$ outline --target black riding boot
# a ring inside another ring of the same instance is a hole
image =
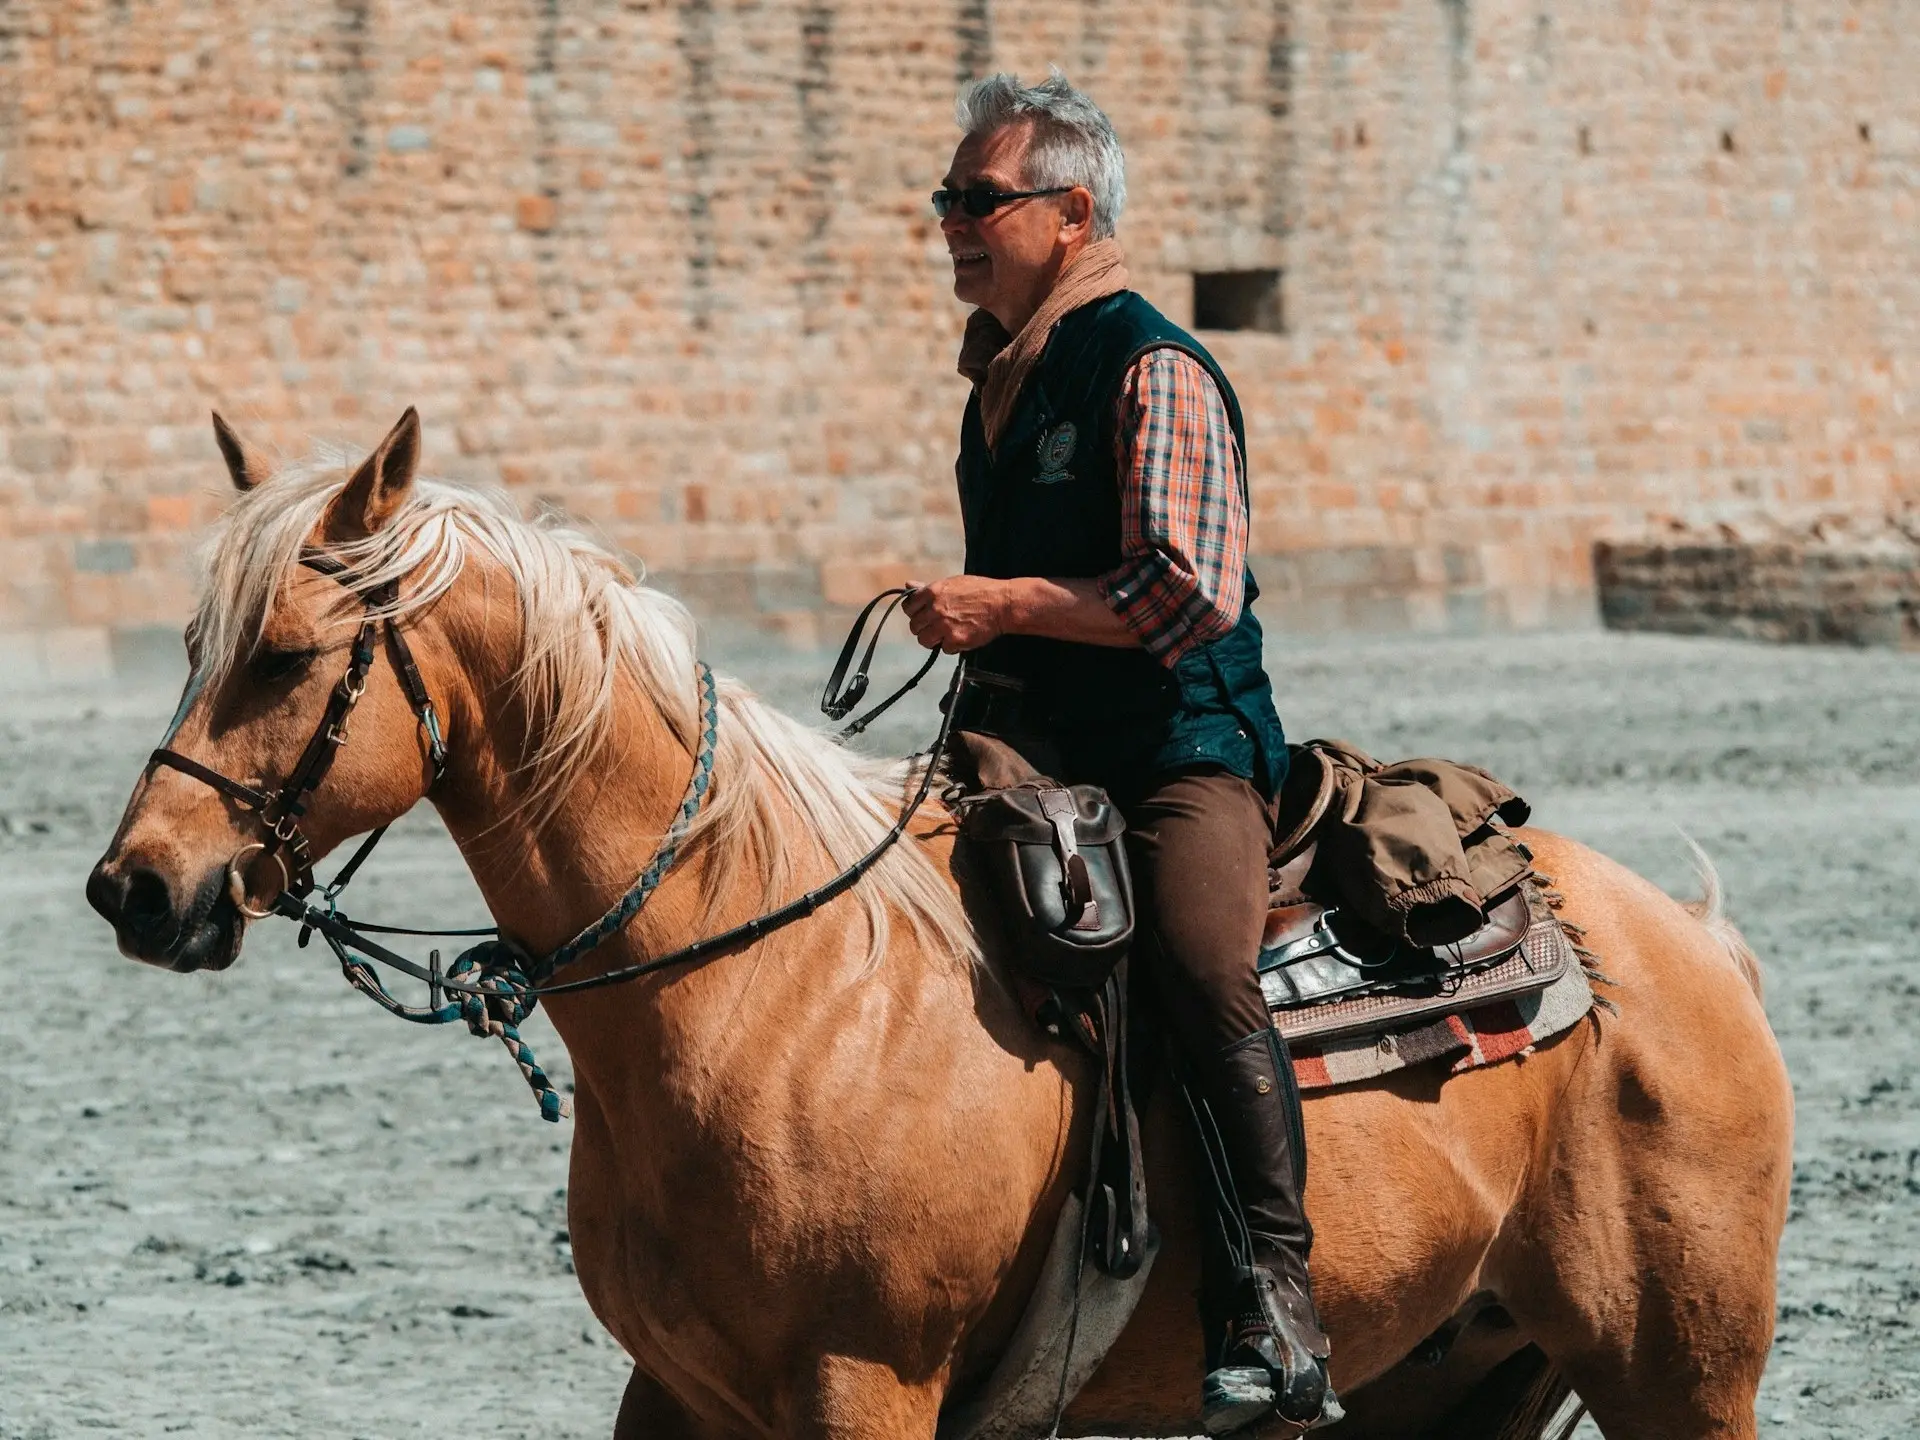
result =
[[[1189,1092],[1219,1198],[1220,1225],[1208,1249],[1201,1297],[1209,1370],[1203,1389],[1203,1420],[1209,1435],[1224,1435],[1274,1415],[1304,1428],[1330,1424],[1343,1416],[1326,1374],[1329,1345],[1315,1312],[1308,1270],[1312,1233],[1302,1202],[1306,1159],[1299,1096],[1283,1041],[1273,1029],[1265,1028],[1207,1059]]]

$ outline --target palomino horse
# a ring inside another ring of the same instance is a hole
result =
[[[635,1362],[616,1437],[931,1440],[945,1399],[982,1375],[1019,1318],[1081,1159],[1093,1092],[1087,1062],[1035,1031],[970,929],[949,873],[949,836],[930,822],[818,916],[709,963],[548,1002],[577,1077],[568,1215],[585,1298]],[[1776,1249],[1788,1200],[1791,1098],[1749,953],[1712,905],[1686,908],[1601,856],[1547,832],[1526,835],[1611,977],[1605,1009],[1523,1059],[1443,1079],[1431,1066],[1307,1099],[1315,1268],[1350,1436],[1541,1435],[1545,1410],[1573,1387],[1610,1440],[1753,1436],[1755,1394],[1772,1338]],[[685,789],[699,724],[693,630],[688,614],[579,534],[523,521],[504,497],[415,477],[419,430],[412,411],[356,471],[320,463],[274,475],[219,425],[239,497],[221,526],[189,644],[193,673],[166,745],[254,788],[282,783],[323,715],[368,597],[403,630],[446,732],[448,764],[436,780],[413,706],[390,658],[374,658],[351,730],[303,823],[316,855],[431,798],[505,932],[542,954],[603,912],[650,859]],[[653,901],[590,960],[602,970],[661,953],[818,884],[872,844],[900,802],[905,772],[860,761],[731,685],[722,685],[714,795]],[[130,956],[179,972],[230,966],[269,872],[229,887],[229,859],[261,837],[257,817],[189,773],[149,766],[87,890]],[[1149,1119],[1151,1192],[1167,1243],[1129,1328],[1067,1415],[1074,1433],[1191,1434],[1200,1366],[1194,1205],[1179,1128],[1157,1110]],[[317,549],[348,568],[328,574],[300,561]]]

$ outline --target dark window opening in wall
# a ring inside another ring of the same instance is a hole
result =
[[[1199,330],[1256,331],[1276,334],[1285,333],[1280,270],[1274,269],[1196,273],[1194,277],[1194,327]]]

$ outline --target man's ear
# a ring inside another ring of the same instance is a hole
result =
[[[388,435],[358,469],[329,507],[323,529],[332,539],[361,539],[381,529],[399,509],[416,474],[420,451],[420,429],[417,411],[411,405]]]
[[[1076,186],[1063,197],[1065,202],[1062,213],[1063,229],[1069,231],[1080,230],[1091,239],[1094,203],[1091,191],[1083,186]]]
[[[270,476],[271,469],[259,456],[251,451],[217,412],[212,412],[212,422],[217,444],[226,463],[233,485],[242,493],[248,492]]]

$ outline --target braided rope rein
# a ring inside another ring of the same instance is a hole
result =
[[[476,1038],[491,1035],[500,1039],[535,1095],[543,1119],[553,1122],[572,1115],[571,1103],[561,1096],[534,1056],[531,1046],[520,1036],[517,1027],[538,1004],[537,997],[528,993],[530,981],[510,960],[495,960],[495,950],[512,952],[515,948],[496,941],[490,946],[477,947],[457,958],[448,975],[452,979],[464,979],[470,974],[494,992],[487,996],[463,995],[456,1008]],[[485,958],[475,959],[476,952],[485,952]]]
[[[570,1102],[561,1096],[517,1028],[539,1004],[534,975],[543,981],[617,933],[644,906],[676,861],[680,847],[711,791],[718,735],[718,686],[710,666],[698,661],[702,721],[693,770],[682,804],[650,863],[626,893],[602,917],[545,958],[536,959],[510,940],[493,937],[461,953],[442,977],[435,952],[428,1005],[411,1007],[390,994],[369,962],[353,956],[333,934],[321,932],[341,964],[345,979],[355,988],[393,1015],[417,1024],[440,1025],[463,1021],[474,1036],[499,1038],[534,1093],[543,1119],[554,1123],[572,1114]],[[447,1003],[441,1004],[442,978],[460,987]]]
[[[368,963],[356,958],[329,937],[328,942],[340,960],[345,978],[356,989],[395,1016],[417,1024],[436,1025],[464,1022],[475,1037],[499,1037],[535,1095],[543,1119],[554,1122],[571,1115],[571,1103],[561,1096],[516,1027],[530,1015],[539,1002],[522,967],[527,956],[510,942],[493,939],[458,956],[443,978],[473,988],[456,993],[450,1002],[420,1006],[406,1005],[391,994]]]
[[[717,685],[712,669],[702,661],[696,661],[699,670],[702,706],[702,728],[696,748],[695,766],[681,807],[650,864],[623,897],[606,914],[537,964],[540,980],[545,980],[619,931],[646,903],[677,859],[678,849],[710,791],[717,744],[718,714]]]

